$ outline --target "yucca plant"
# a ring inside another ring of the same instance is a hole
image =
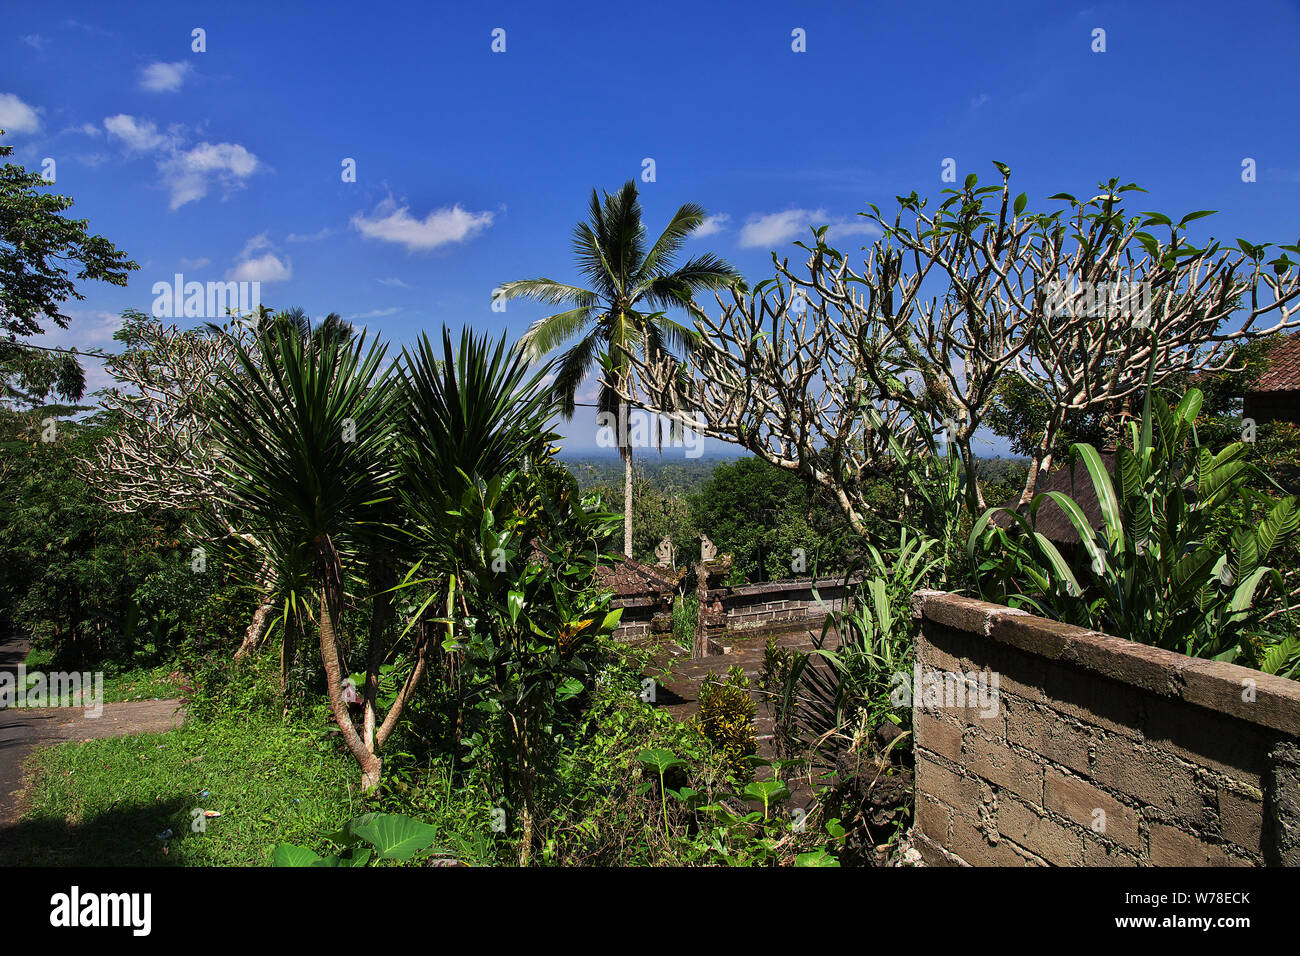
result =
[[[1071,446],[1071,461],[1083,461],[1100,506],[1101,527],[1095,530],[1072,497],[1055,491],[1035,495],[1024,514],[1008,508],[991,509],[975,524],[967,548],[985,598],[1180,653],[1280,670],[1295,654],[1271,651],[1281,640],[1266,630],[1263,617],[1285,597],[1282,576],[1267,560],[1300,526],[1300,508],[1294,496],[1270,498],[1258,490],[1271,482],[1246,459],[1248,447],[1236,441],[1217,453],[1199,445],[1195,426],[1203,395],[1194,387],[1175,403],[1148,387],[1140,421],[1129,423],[1129,445],[1118,447],[1113,481],[1097,449],[1084,443]],[[1082,554],[1073,563],[1035,526],[1039,509],[1050,500],[1064,512],[1080,539]],[[991,524],[999,512],[1012,519],[1009,529]]]
[[[377,752],[386,733],[364,741],[349,715],[344,696],[340,641],[350,582],[364,574],[374,544],[387,536],[384,505],[392,496],[395,471],[391,464],[394,427],[392,382],[384,365],[385,346],[346,334],[306,337],[290,323],[276,323],[258,334],[250,348],[235,346],[238,368],[225,371],[210,410],[214,433],[221,446],[222,493],[229,505],[249,515],[258,537],[272,554],[283,601],[282,622],[313,620],[317,627],[330,707],[345,743],[362,768],[365,788],[377,784],[382,764]]]

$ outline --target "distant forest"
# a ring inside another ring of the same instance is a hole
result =
[[[699,534],[707,534],[721,552],[734,555],[733,583],[841,573],[864,544],[849,532],[840,508],[826,492],[812,487],[799,476],[752,457],[709,456],[696,459],[661,459],[650,453],[635,461],[633,516],[633,557],[647,563],[655,563],[655,548],[666,535],[673,541],[679,567],[699,559]],[[623,464],[613,455],[575,455],[562,459],[584,492],[600,494],[605,509],[623,514]],[[1009,503],[1020,490],[1028,464],[1026,458],[980,458],[978,466],[990,504]],[[878,494],[884,500],[895,491],[881,482]]]

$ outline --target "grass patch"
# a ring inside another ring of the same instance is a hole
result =
[[[106,703],[179,698],[185,696],[187,691],[183,675],[172,663],[149,668],[136,668],[118,673],[105,675],[104,688],[104,699]]]
[[[5,863],[24,865],[130,865],[193,866],[266,865],[273,844],[283,841],[312,846],[358,811],[356,764],[327,739],[325,732],[279,721],[275,717],[244,714],[225,722],[190,722],[173,732],[59,745],[33,754],[27,766],[32,775],[30,810],[11,833]],[[205,820],[205,832],[193,831],[195,809],[219,810],[221,818]],[[173,835],[166,840],[158,836],[169,829]]]
[[[104,702],[109,703],[161,699],[173,699],[185,696],[188,690],[183,675],[175,664],[167,663],[151,666],[135,666],[127,668],[111,665],[104,667]],[[37,671],[45,673],[60,670],[55,664],[52,651],[46,648],[33,648],[23,663],[29,675]]]

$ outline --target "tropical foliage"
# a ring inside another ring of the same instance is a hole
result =
[[[1070,453],[1084,464],[1100,506],[1101,528],[1094,530],[1079,504],[1064,493],[1051,491],[1035,496],[1024,515],[1012,509],[991,509],[977,522],[968,542],[973,561],[978,561],[981,588],[987,598],[1155,646],[1276,671],[1294,665],[1297,644],[1267,626],[1266,617],[1285,597],[1282,575],[1270,560],[1300,526],[1300,504],[1294,496],[1267,497],[1268,479],[1247,459],[1248,445],[1235,441],[1216,453],[1200,444],[1195,429],[1203,393],[1193,388],[1175,403],[1156,390],[1147,391],[1140,420],[1129,424],[1129,443],[1118,448],[1113,479],[1094,446],[1075,443]],[[1073,561],[1035,526],[1039,511],[1049,501],[1065,513],[1081,542],[1079,559]],[[998,513],[1011,519],[1005,528],[992,523]]]

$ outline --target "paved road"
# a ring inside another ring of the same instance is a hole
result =
[[[22,716],[22,710],[11,709],[0,709],[0,822],[8,821],[15,813],[22,780],[21,768],[35,736],[35,727]],[[26,658],[30,646],[25,640],[15,639],[0,643],[0,670],[16,675],[17,668]]]
[[[16,820],[21,811],[22,771],[24,761],[34,747],[132,734],[160,732],[178,727],[184,717],[178,700],[159,700],[105,704],[100,718],[88,717],[82,707],[28,709],[24,708],[0,708],[0,829]],[[20,639],[0,643],[0,670],[14,673],[27,656],[28,644]]]

